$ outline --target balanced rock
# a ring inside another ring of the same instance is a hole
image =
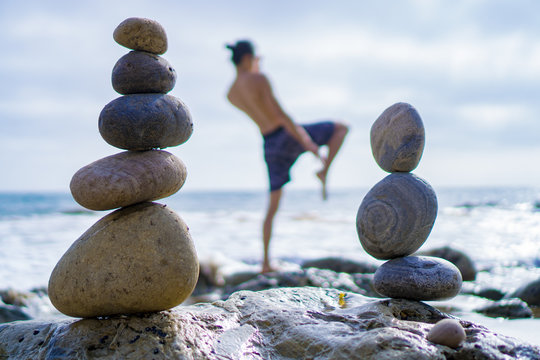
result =
[[[188,140],[193,130],[191,115],[186,105],[178,98],[164,94],[135,94],[122,96],[108,103],[101,112],[99,118],[99,131],[105,141],[115,147],[128,150],[147,150],[157,148],[163,148],[180,145]]]
[[[451,298],[457,295],[461,288],[462,280],[460,272],[455,265],[443,259],[433,257],[415,256],[409,256],[390,260],[381,265],[374,274],[373,285],[376,291],[384,296],[395,298],[400,298],[414,300],[439,300]]]
[[[385,110],[373,124],[370,132],[372,153],[378,165],[384,170],[388,172],[409,172],[413,170],[417,167],[423,152],[425,141],[425,130],[421,119],[418,113],[414,107],[406,103],[396,103]]]
[[[175,71],[168,61],[157,55],[148,52],[138,51],[131,51],[118,60],[113,69],[112,74],[112,85],[115,91],[123,95],[139,93],[167,93],[172,90],[176,82],[177,75]]]
[[[109,315],[158,311],[169,309],[182,303],[192,292],[196,284],[199,266],[194,246],[187,227],[181,218],[165,206],[157,203],[142,203],[120,209],[102,218],[77,239],[62,257],[51,274],[48,290],[51,302],[58,310],[67,315],[77,317],[92,317]]]
[[[125,151],[96,161],[80,169],[73,177],[70,184],[71,193],[76,201],[84,207],[93,210],[107,210],[132,205],[140,202],[151,201],[167,197],[177,192],[184,184],[187,172],[185,165],[180,159],[168,152],[160,150],[152,150],[143,152]]]
[[[144,18],[133,17],[127,19],[120,23],[114,31],[113,36],[114,40],[119,44],[133,50],[145,51],[159,55],[165,53],[168,45],[166,33],[163,27],[156,21]]]
[[[387,176],[373,187],[365,196],[358,211],[356,222],[359,239],[366,252],[378,259],[389,259],[409,255],[419,249],[426,240],[432,229],[437,213],[437,200],[435,192],[429,184],[417,176],[409,173],[394,173]]]
[[[471,281],[475,280],[477,272],[474,264],[470,257],[461,251],[445,246],[444,247],[431,249],[429,250],[419,252],[418,255],[433,256],[442,258],[451,262],[460,270],[462,277],[463,281]]]
[[[453,348],[457,348],[466,338],[466,334],[463,328],[458,320],[447,318],[449,319],[443,319],[436,323],[428,333],[427,338],[431,342],[447,346]]]

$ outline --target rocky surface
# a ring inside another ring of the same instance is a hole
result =
[[[415,256],[404,257],[393,259],[381,265],[375,273],[373,283],[375,290],[380,294],[384,296],[409,299],[414,300],[437,300],[451,298],[457,295],[461,288],[462,281],[460,272],[453,264],[443,259],[433,257]]]
[[[167,60],[157,55],[141,51],[132,51],[120,58],[114,66],[111,79],[114,90],[123,95],[139,93],[167,93],[172,90],[175,85],[177,76],[176,72]]]
[[[89,317],[163,310],[171,308],[183,302],[191,293],[196,285],[199,267],[194,246],[186,224],[177,214],[163,205],[155,203],[142,203],[120,209],[102,218],[77,239],[58,262],[51,275],[48,289],[51,302],[58,310],[67,315],[77,317]]]
[[[126,150],[146,150],[170,147],[180,145],[187,141],[193,132],[193,125],[190,112],[185,104],[178,98],[165,94],[133,94],[119,97],[106,105],[99,115],[99,131],[104,140],[111,145]]]
[[[406,103],[396,103],[385,110],[374,123],[371,128],[370,137],[372,152],[377,164],[384,170],[388,172],[409,172],[415,169],[419,163],[423,152],[425,141],[425,130],[420,116],[414,107]]]
[[[373,187],[365,196],[359,208],[356,221],[359,239],[366,252],[377,259],[389,259],[412,254],[423,245],[431,231],[437,215],[437,200],[435,192],[429,184],[417,176],[409,173],[394,173],[387,176]]]
[[[125,20],[119,24],[113,33],[114,40],[119,44],[133,50],[147,51],[148,52],[159,55],[165,53],[167,50],[168,45],[166,33],[163,27],[157,21],[144,18],[133,17]]]
[[[426,340],[428,333],[437,322],[449,316],[421,302],[398,299],[378,300],[351,293],[345,293],[332,289],[302,288],[289,288],[255,292],[243,291],[236,293],[226,301],[178,307],[168,311],[148,314],[79,320],[71,319],[52,322],[26,321],[0,325],[0,357],[6,359],[244,359],[411,359],[464,359],[540,359],[540,348],[493,332],[485,328],[466,321],[459,321],[466,334],[466,340],[455,349]]]
[[[158,150],[137,152],[126,151],[100,159],[78,170],[71,179],[70,188],[73,198],[83,207],[93,210],[107,210],[132,205],[137,203],[165,198],[177,192],[184,184],[187,174],[186,167],[181,160],[169,152]]]

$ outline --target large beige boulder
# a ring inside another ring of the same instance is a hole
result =
[[[180,304],[192,293],[197,281],[199,267],[195,249],[187,226],[180,217],[164,205],[153,203],[142,203],[115,211],[98,221],[79,238],[73,244],[62,257],[52,272],[49,282],[49,294],[52,304],[64,314],[75,317],[93,317],[110,315],[158,311],[168,309]]]
[[[75,200],[84,207],[93,210],[108,210],[127,206],[146,201],[151,201],[167,197],[177,192],[184,184],[187,173],[185,165],[179,158],[168,152],[156,150],[142,152],[126,151],[98,160],[82,168],[76,172],[71,181],[70,186],[71,192]]]
[[[119,44],[133,50],[147,51],[148,52],[159,55],[166,52],[168,45],[166,33],[163,27],[157,21],[144,18],[133,17],[125,20],[117,26],[113,33],[114,40]]]

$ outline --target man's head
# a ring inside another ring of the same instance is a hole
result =
[[[236,44],[232,45],[227,43],[226,47],[232,51],[232,55],[231,59],[233,63],[237,66],[241,63],[242,60],[245,55],[249,55],[254,58],[255,53],[253,44],[247,40],[241,40],[236,42]]]

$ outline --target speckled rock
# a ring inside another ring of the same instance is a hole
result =
[[[475,280],[477,272],[475,265],[471,258],[461,251],[445,246],[446,247],[436,248],[419,252],[418,255],[433,256],[442,258],[451,262],[460,270],[462,277],[463,281],[471,281]]]
[[[167,93],[173,89],[176,82],[177,75],[176,72],[166,59],[151,53],[140,51],[132,51],[119,59],[113,68],[111,80],[114,90],[123,95],[139,93]]]
[[[426,240],[432,229],[437,213],[437,200],[435,192],[427,182],[413,174],[407,173],[394,173],[387,176],[373,187],[365,196],[359,208],[356,221],[358,237],[366,252],[378,259],[389,259],[409,255],[419,249]]]
[[[461,288],[462,281],[460,272],[453,264],[443,259],[433,257],[415,256],[408,256],[406,257],[393,259],[386,262],[379,267],[375,273],[373,281],[373,285],[376,291],[384,296],[414,300],[439,300],[451,298],[457,295]]]
[[[151,201],[167,197],[177,192],[184,184],[187,173],[185,165],[179,158],[168,152],[160,150],[141,151],[143,152],[125,151],[96,161],[80,169],[73,177],[70,184],[71,193],[76,201],[82,206],[92,210],[107,210],[127,206],[146,201]]]
[[[196,284],[199,266],[194,246],[187,227],[181,218],[165,206],[157,203],[142,203],[115,211],[98,221],[76,240],[62,257],[52,272],[49,282],[48,291],[51,302],[59,311],[67,315],[77,317],[91,317],[165,310],[182,303],[192,292]]]
[[[193,130],[193,125],[190,112],[185,104],[177,98],[166,94],[133,94],[119,97],[107,104],[101,112],[99,118],[99,130],[101,135],[106,142],[115,147],[128,150],[147,150],[157,148],[163,148],[180,145],[189,139]]]
[[[301,359],[334,360],[401,360],[405,359],[426,360],[467,360],[476,359],[505,360],[512,359],[531,360],[540,358],[540,348],[510,337],[495,333],[483,327],[467,321],[459,321],[466,334],[466,340],[456,349],[432,343],[427,339],[428,333],[436,322],[449,317],[436,309],[420,302],[398,299],[378,300],[331,289],[301,288],[289,288],[255,292],[245,291],[236,293],[226,301],[178,307],[172,310],[152,314],[80,320],[58,320],[51,322],[26,321],[0,325],[0,353],[6,360],[25,359],[142,359],[168,360],[175,359],[216,360],[220,359],[281,360]]]
[[[423,123],[416,109],[407,103],[396,103],[385,110],[373,124],[370,132],[372,153],[378,165],[384,170],[388,172],[409,172],[415,169],[418,165],[423,152],[425,141],[425,133]]]
[[[454,319],[443,319],[435,324],[431,329],[427,335],[427,339],[432,342],[443,345],[453,348],[457,348],[466,338],[466,334],[463,328],[458,320]]]
[[[114,40],[119,44],[133,50],[145,51],[156,54],[164,54],[167,50],[167,38],[165,30],[157,21],[144,18],[133,17],[125,20],[117,26],[113,33]]]
[[[516,297],[521,299],[531,306],[540,306],[540,277],[539,279],[524,285],[517,289],[512,296]]]

